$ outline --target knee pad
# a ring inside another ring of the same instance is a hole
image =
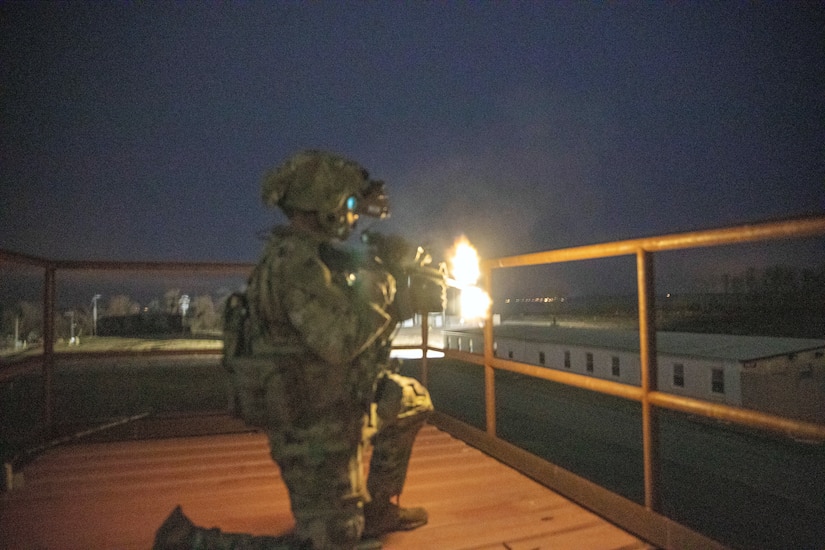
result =
[[[433,407],[428,390],[416,379],[391,373],[384,376],[380,382],[376,396],[377,412],[378,417],[385,423],[389,423],[406,418],[429,414],[433,409]]]

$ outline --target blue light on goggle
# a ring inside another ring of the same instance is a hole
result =
[[[357,204],[357,200],[355,196],[351,196],[347,199],[346,204],[346,208],[350,211],[355,211]]]

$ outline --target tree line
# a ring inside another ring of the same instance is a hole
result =
[[[781,297],[792,298],[797,297],[807,300],[822,300],[825,296],[825,264],[816,268],[797,268],[792,266],[776,265],[770,266],[761,270],[751,267],[739,273],[726,273],[722,275],[722,293],[728,295],[743,295],[755,297]]]
[[[159,315],[181,317],[181,324],[186,328],[186,332],[196,335],[219,335],[222,328],[222,313],[227,297],[216,298],[208,294],[197,295],[190,299],[184,315],[181,299],[184,295],[180,289],[169,289],[161,297],[153,299],[143,305],[124,294],[113,295],[97,302],[98,325],[104,319]],[[36,344],[42,340],[43,322],[43,302],[21,301],[11,306],[0,304],[0,347],[15,347],[15,334],[20,343]],[[55,312],[55,338],[67,340],[73,335],[77,337],[87,337],[95,334],[94,307],[91,303],[83,306]]]

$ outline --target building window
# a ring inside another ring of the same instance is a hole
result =
[[[712,369],[712,386],[711,388],[713,393],[725,394],[724,373],[723,369]]]
[[[594,367],[593,354],[588,352],[587,354],[586,352],[586,368],[587,372],[591,372],[591,374],[594,370]]]
[[[568,369],[572,368],[571,367],[571,355],[570,351],[565,350],[564,353],[564,367]]]
[[[617,356],[612,356],[612,375],[618,377],[620,376],[620,358]]]
[[[680,363],[675,363],[673,366],[673,387],[684,387],[684,365]]]
[[[539,354],[539,362],[541,365],[545,365],[545,353],[544,351],[540,351]]]

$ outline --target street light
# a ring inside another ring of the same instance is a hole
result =
[[[97,334],[97,325],[98,313],[97,304],[98,300],[102,297],[100,294],[95,294],[92,299],[93,309],[93,335],[96,336]]]
[[[75,312],[76,311],[72,310],[64,314],[70,318],[70,336],[69,345],[74,345],[80,342],[76,341],[75,332]]]
[[[180,297],[179,302],[179,306],[181,313],[181,318],[182,332],[185,333],[185,319],[187,311],[190,305],[190,297],[185,294]]]

